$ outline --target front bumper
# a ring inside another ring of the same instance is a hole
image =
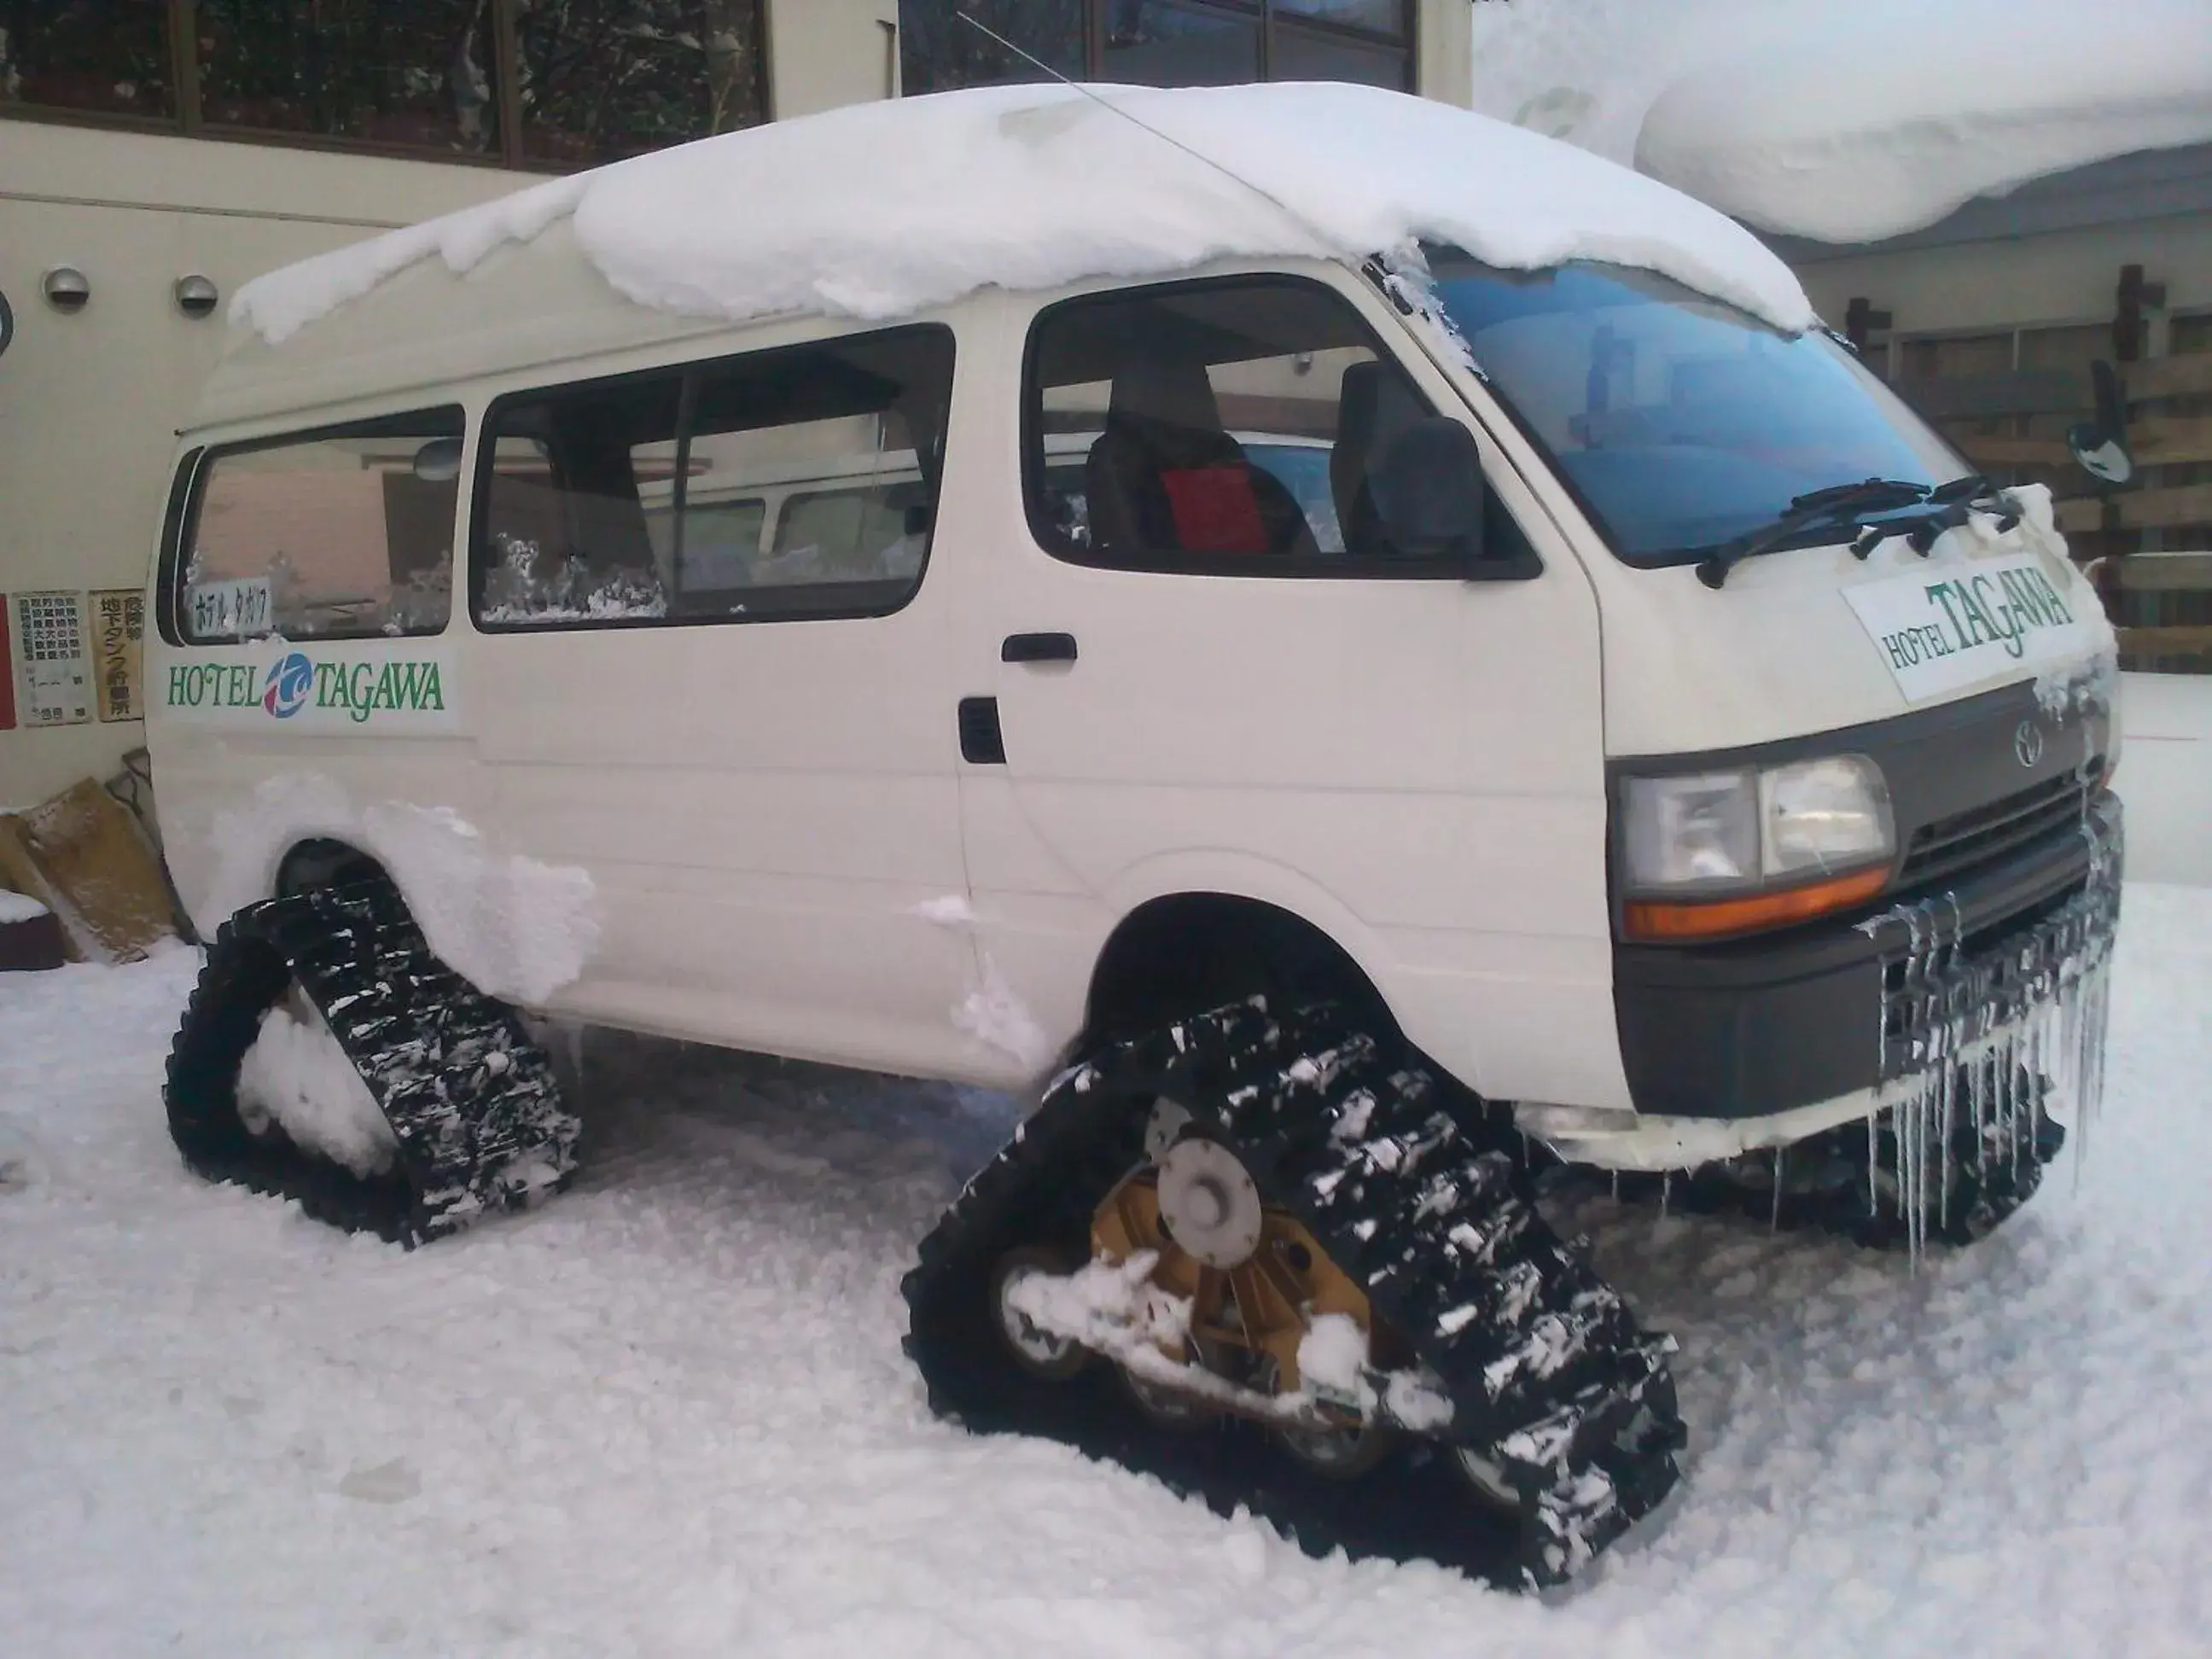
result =
[[[2122,811],[2109,793],[2093,801],[2081,823],[2047,834],[1995,866],[1904,898],[1873,917],[1817,924],[1781,933],[1696,947],[1616,946],[1613,991],[1622,1056],[1637,1114],[1676,1120],[1771,1118],[1832,1103],[1846,1117],[1854,1112],[1843,1097],[1866,1099],[2028,1014],[2058,991],[2065,961],[2108,953],[2118,916]],[[1945,1006],[1928,1006],[1938,988]]]

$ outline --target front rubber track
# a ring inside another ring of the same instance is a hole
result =
[[[1334,1006],[1302,1008],[1279,1020],[1255,999],[1109,1048],[1054,1079],[1014,1139],[972,1181],[928,1237],[904,1284],[911,1316],[907,1345],[938,1411],[974,1427],[1044,1433],[1152,1473],[1223,1510],[1248,1505],[1315,1549],[1438,1559],[1502,1583],[1537,1587],[1569,1578],[1672,1489],[1680,1432],[1662,1338],[1639,1331],[1615,1294],[1528,1202],[1516,1154],[1483,1108],[1407,1053],[1354,1028]],[[1455,1407],[1443,1442],[1481,1448],[1517,1494],[1516,1513],[1503,1519],[1476,1506],[1441,1446],[1417,1443],[1365,1480],[1349,1485],[1305,1474],[1244,1425],[1203,1437],[1152,1436],[1076,1384],[1057,1390],[1018,1376],[992,1328],[985,1287],[1005,1252],[1030,1244],[1086,1254],[1092,1206],[1142,1157],[1141,1133],[1153,1101],[1174,1099],[1244,1161],[1267,1201],[1295,1214],[1442,1383]]]

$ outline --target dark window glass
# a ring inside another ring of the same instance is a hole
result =
[[[761,0],[520,0],[515,7],[522,152],[529,161],[582,167],[760,123],[768,116]]]
[[[1271,40],[1270,78],[1278,81],[1329,81],[1353,82],[1401,91],[1410,88],[1409,57],[1405,48],[1370,42],[1339,34],[1278,24]]]
[[[174,115],[173,79],[167,31],[167,0],[0,0],[0,109],[10,105],[157,118]]]
[[[1132,568],[1244,574],[1379,574],[1395,556],[1373,509],[1369,469],[1397,432],[1434,412],[1343,298],[1314,283],[1281,277],[1170,285],[1068,302],[1044,313],[1033,331],[1025,404],[1029,511],[1033,529],[1049,550],[1073,561]],[[1506,520],[1491,533],[1516,536]]]
[[[290,640],[436,634],[447,625],[464,414],[455,407],[215,451],[199,471],[177,568],[176,615],[185,642],[208,642],[276,634]]]
[[[1176,0],[1106,0],[1106,30],[1100,75],[1104,80],[1158,86],[1231,85],[1252,82],[1260,79],[1260,23],[1257,6],[1240,10],[1180,3]]]
[[[1272,9],[1275,14],[1308,16],[1402,39],[1407,34],[1406,0],[1273,0]]]
[[[477,617],[489,628],[775,619],[889,613],[917,589],[928,548],[954,350],[949,330],[920,326],[503,399],[490,415],[477,542]]]
[[[914,95],[971,85],[1044,80],[1049,76],[959,19],[963,10],[1023,51],[1071,78],[1082,78],[1086,66],[1085,0],[900,0],[902,82],[905,94]]]
[[[498,147],[493,33],[489,0],[319,0],[307,5],[283,0],[198,0],[194,10],[203,120],[208,126],[299,133],[413,148],[495,152]]]

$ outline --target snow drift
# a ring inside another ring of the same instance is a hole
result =
[[[1948,0],[1940,7],[1896,0],[1521,0],[1475,9],[1474,106],[1626,162],[1762,229],[1844,244],[1883,240],[1938,222],[1970,200],[2130,152],[2212,142],[2212,18],[2199,0],[2128,0],[2092,9],[2063,0]]]
[[[539,1005],[580,976],[600,936],[596,890],[586,871],[494,853],[477,830],[449,809],[386,801],[357,807],[342,787],[324,775],[306,772],[266,780],[249,802],[217,817],[211,837],[217,858],[204,900],[195,910],[194,921],[207,936],[236,910],[269,896],[282,859],[302,841],[322,838],[341,841],[375,858],[392,877],[434,951],[481,992],[527,1006]]]
[[[2130,152],[2212,142],[2212,17],[2199,0],[2142,0],[2088,11],[2063,0],[1949,0],[1940,10],[1920,6],[1861,7],[1851,19],[1808,27],[1790,40],[1725,57],[1680,81],[1658,99],[1645,118],[1636,151],[1640,168],[1760,228],[1844,244],[1880,240],[1937,222],[1976,197],[2003,194],[2029,181]],[[1879,40],[1911,40],[1911,50],[1893,53],[1868,49]]]
[[[1779,259],[1728,218],[1628,170],[1488,118],[1403,94],[1342,84],[1277,84],[1218,88],[996,87],[843,108],[656,152],[316,258],[256,279],[235,295],[231,319],[277,343],[407,267],[434,256],[465,274],[503,245],[530,240],[566,216],[585,256],[618,292],[655,310],[735,321],[794,312],[884,319],[945,303],[988,286],[1036,290],[1090,277],[1159,276],[1224,257],[1368,257],[1425,239],[1450,241],[1499,266],[1534,269],[1578,257],[1650,268],[1795,331],[1813,322],[1804,292]]]

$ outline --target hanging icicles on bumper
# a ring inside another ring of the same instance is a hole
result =
[[[1994,940],[1973,937],[1954,894],[1903,903],[1861,925],[1886,949],[1880,1021],[1882,1085],[1867,1121],[1867,1206],[1869,1222],[1895,1221],[1916,1259],[1931,1235],[1960,1243],[1985,1234],[2033,1192],[2070,1129],[2079,1158],[2102,1095],[2111,961],[2120,905],[2123,831],[2116,806],[2087,811],[2081,828],[2090,854],[2086,884],[2027,928],[2011,924]]]

